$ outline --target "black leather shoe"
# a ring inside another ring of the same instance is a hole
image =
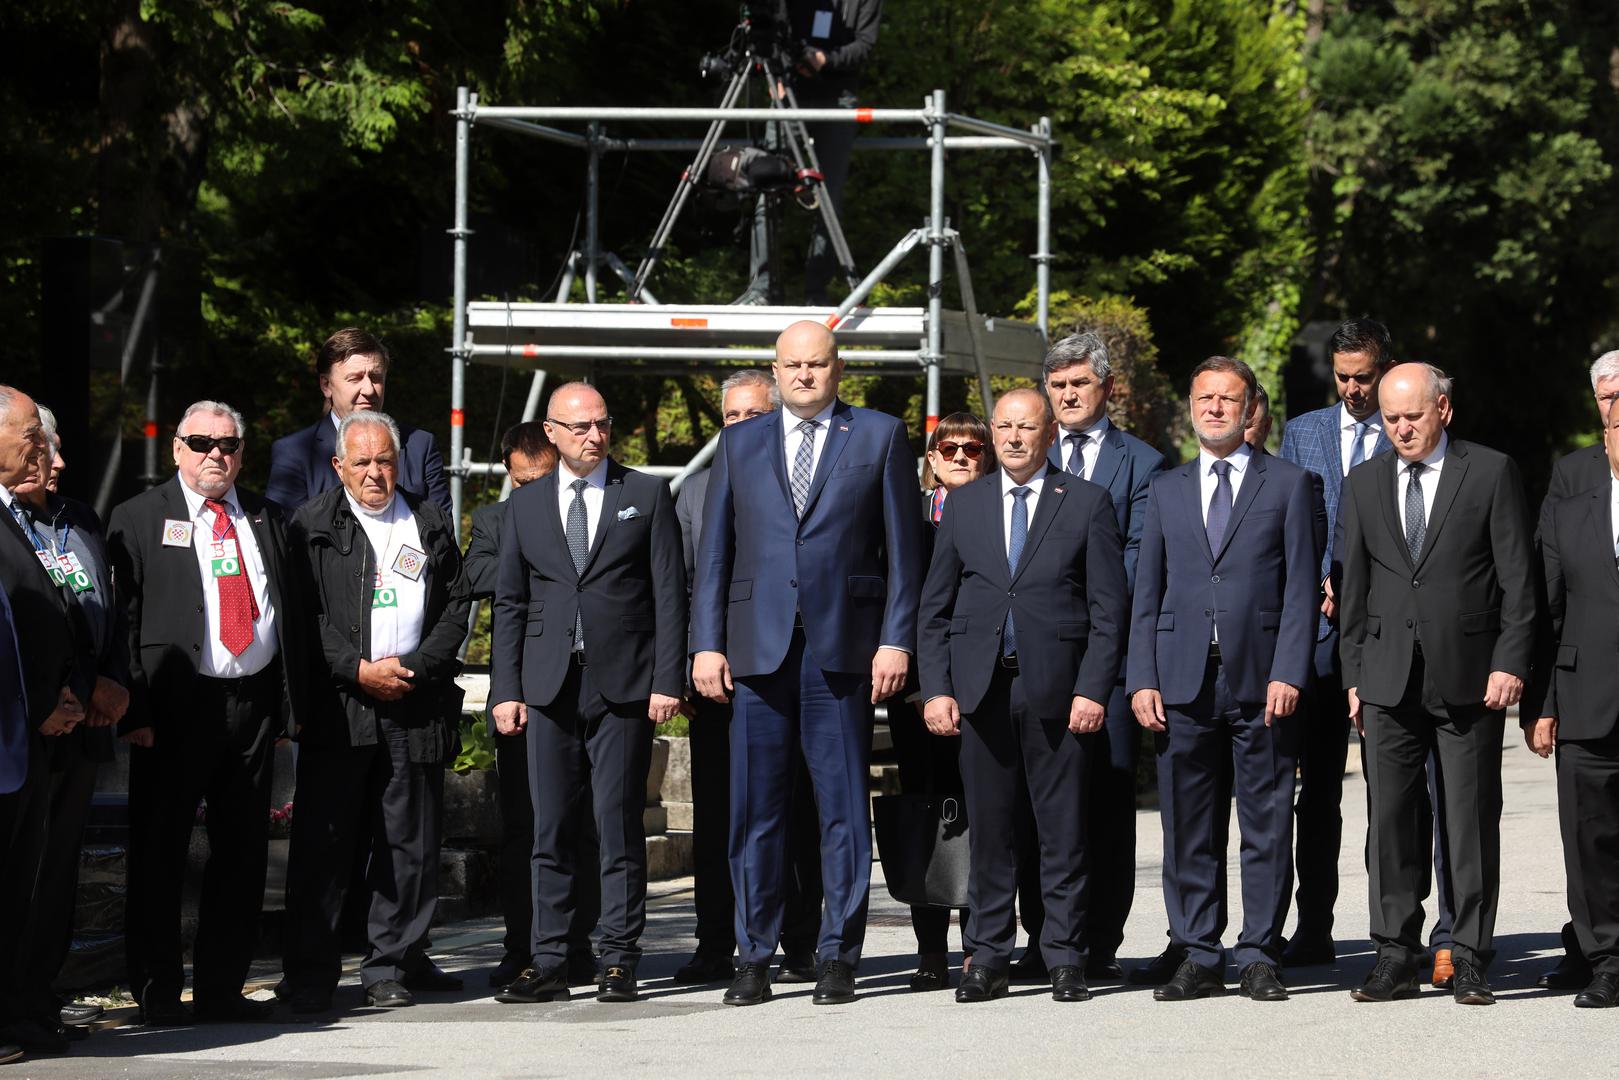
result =
[[[382,980],[365,988],[365,1001],[368,1006],[378,1008],[400,1008],[413,1006],[414,1000],[409,990],[401,983],[395,980]]]
[[[1160,986],[1170,981],[1179,969],[1185,959],[1185,951],[1171,943],[1166,949],[1146,965],[1133,969],[1128,975],[1128,982],[1135,985],[1147,985]]]
[[[843,961],[829,960],[823,966],[812,997],[812,1003],[816,1005],[827,1005],[846,1004],[855,1001],[855,975],[853,967]]]
[[[502,988],[514,981],[531,964],[531,958],[507,953],[496,968],[492,970],[488,978],[489,986],[496,988]]]
[[[25,1053],[24,1049],[17,1044],[0,1041],[0,1064],[8,1064],[21,1059]]]
[[[816,962],[813,953],[784,953],[774,982],[785,984],[810,983],[817,981]]]
[[[190,1014],[184,1005],[177,999],[149,999],[141,1004],[139,1012],[139,1021],[143,1026],[159,1027],[182,1026],[188,1025],[192,1022]]]
[[[769,965],[765,963],[744,963],[737,967],[731,984],[722,999],[724,1004],[736,1006],[756,1005],[770,1000],[772,996]]]
[[[1050,970],[1053,1000],[1060,1002],[1078,1002],[1088,1000],[1091,996],[1081,968],[1075,965],[1061,965]]]
[[[1544,973],[1538,978],[1536,984],[1538,988],[1556,990],[1578,990],[1586,986],[1594,977],[1592,970],[1582,957],[1565,953],[1555,966]]]
[[[923,954],[918,956],[918,967],[909,980],[909,987],[912,991],[923,992],[931,992],[947,989],[949,985],[948,960],[944,954]]]
[[[435,963],[429,960],[420,967],[404,976],[402,982],[405,988],[414,991],[437,992],[454,992],[464,988],[464,983],[461,978],[445,971]]]
[[[1619,1003],[1619,975],[1609,972],[1595,973],[1590,984],[1575,997],[1573,1003],[1576,1008],[1612,1008]]]
[[[72,1002],[62,1005],[59,1011],[59,1020],[65,1026],[80,1026],[92,1024],[101,1019],[105,1013],[104,1007],[97,1004]]]
[[[700,985],[727,982],[735,976],[735,966],[731,954],[709,953],[697,951],[689,961],[675,972],[673,980],[677,985]]]
[[[1336,961],[1336,952],[1334,943],[1330,936],[1311,935],[1307,936],[1296,935],[1285,943],[1282,955],[1282,963],[1284,967],[1295,968],[1333,965]]]
[[[1221,973],[1202,966],[1190,959],[1185,959],[1171,979],[1153,991],[1154,999],[1160,1001],[1180,1001],[1225,994],[1226,988]]]
[[[984,965],[975,964],[963,977],[956,991],[955,1000],[959,1003],[978,1003],[1006,997],[1009,991],[1009,983],[1007,974]]]
[[[1240,974],[1239,989],[1241,994],[1256,1001],[1286,1001],[1289,995],[1274,966],[1265,962],[1254,962],[1243,968]]]
[[[1350,991],[1352,998],[1357,1001],[1368,1002],[1384,1002],[1404,998],[1416,997],[1419,992],[1416,970],[1390,957],[1378,961],[1361,986]]]
[[[623,965],[610,965],[605,970],[597,994],[597,1000],[601,1002],[632,1002],[638,1000],[637,978],[633,969]]]
[[[274,1001],[256,1001],[237,994],[214,998],[193,999],[193,1015],[197,1023],[262,1023],[272,1019],[275,1007]]]
[[[512,1004],[531,1004],[545,1002],[570,1000],[569,980],[566,976],[564,968],[541,970],[530,967],[525,970],[503,990],[495,995],[496,1002]]]
[[[1467,1005],[1493,1005],[1496,999],[1483,973],[1471,961],[1455,956],[1452,992],[1456,1003]]]
[[[1123,982],[1125,978],[1124,970],[1114,955],[1088,955],[1084,969],[1084,973],[1087,979],[1100,982]]]
[[[1049,972],[1037,945],[1030,944],[1024,951],[1021,957],[1011,964],[1007,973],[1008,981],[1019,983],[1029,982],[1036,983],[1049,981]]]
[[[599,982],[600,972],[596,957],[590,952],[575,952],[568,955],[565,964],[566,981],[569,986],[595,985]]]

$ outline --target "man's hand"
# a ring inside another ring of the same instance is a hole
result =
[[[151,748],[154,743],[154,730],[150,727],[143,727],[129,732],[122,736],[123,740],[134,746],[145,748]]]
[[[649,700],[648,718],[655,724],[664,724],[673,718],[680,709],[682,699],[657,693],[651,693]]]
[[[408,680],[414,677],[414,672],[401,666],[397,657],[389,657],[376,661],[361,660],[358,675],[359,684],[369,695],[383,701],[391,702],[399,700],[414,688]]]
[[[1509,673],[1500,671],[1492,671],[1489,676],[1484,701],[1485,707],[1489,709],[1504,709],[1518,703],[1521,697],[1524,684],[1522,679]]]
[[[1323,580],[1324,597],[1320,609],[1322,614],[1330,621],[1334,620],[1336,611],[1335,595],[1330,577]]]
[[[109,726],[116,723],[123,718],[127,710],[130,698],[127,689],[115,681],[105,676],[98,676],[92,695],[88,712],[88,722],[95,727]]]
[[[872,688],[871,703],[875,704],[891,696],[902,688],[909,668],[910,656],[905,651],[888,647],[880,647],[874,655],[872,663]]]
[[[928,730],[933,734],[943,736],[960,735],[960,713],[957,701],[951,696],[940,696],[930,700],[923,706],[923,717]]]
[[[495,705],[492,710],[498,734],[511,736],[522,733],[526,727],[527,721],[526,704],[520,701],[506,701]]]
[[[724,654],[717,651],[703,651],[694,654],[692,675],[694,687],[707,698],[722,703],[730,700],[729,695],[735,690],[728,662]]]
[[[1100,729],[1106,716],[1104,706],[1090,699],[1080,695],[1075,695],[1072,700],[1068,722],[1068,729],[1071,733],[1080,734],[1092,733]]]
[[[1161,733],[1166,731],[1166,718],[1160,691],[1156,689],[1137,690],[1131,699],[1132,710],[1140,726],[1152,731]]]
[[[1350,718],[1354,723],[1358,734],[1364,737],[1365,733],[1365,728],[1362,705],[1356,687],[1347,687],[1346,691],[1347,705]]]
[[[1291,715],[1296,708],[1300,693],[1299,689],[1282,681],[1271,681],[1268,685],[1264,722],[1267,727],[1272,725],[1273,718],[1283,718]]]
[[[1556,717],[1544,716],[1539,718],[1532,724],[1523,725],[1524,737],[1529,750],[1543,758],[1550,757],[1555,749],[1558,723]]]
[[[53,737],[68,733],[85,718],[85,709],[68,687],[62,687],[56,707],[38,729],[42,736]]]

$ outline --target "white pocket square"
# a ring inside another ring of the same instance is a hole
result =
[[[638,508],[632,506],[618,510],[617,517],[619,521],[631,520],[642,516]]]

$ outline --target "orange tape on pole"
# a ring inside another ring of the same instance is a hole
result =
[[[456,409],[452,408],[450,412],[450,423],[452,427],[464,427],[464,411],[460,409]]]
[[[835,330],[842,320],[835,312],[827,318],[825,325],[830,329]]]
[[[534,357],[538,355],[538,346],[534,344],[525,344],[522,348],[522,355],[525,357]]]
[[[143,425],[143,436],[148,439],[156,438],[158,434],[158,426],[156,422],[148,419]]]
[[[940,417],[937,415],[930,415],[926,417],[925,425],[926,433],[931,436],[939,424]]]
[[[857,123],[869,123],[873,122],[874,113],[872,108],[856,108],[855,113]]]

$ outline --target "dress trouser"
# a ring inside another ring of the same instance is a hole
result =
[[[1018,792],[1025,792],[1038,820],[1038,858],[1044,914],[1039,947],[1047,967],[1085,964],[1087,861],[1085,818],[1091,754],[1096,751],[1095,736],[1080,736],[1067,731],[1068,716],[1041,717],[1030,707],[1019,672],[998,665],[982,704],[962,722],[960,759],[972,841],[969,858],[969,914],[963,947],[972,954],[974,966],[1006,972],[1017,935],[1014,908],[1018,869],[1014,832]]]
[[[1297,916],[1295,938],[1331,937],[1339,888],[1338,866],[1343,828],[1341,808],[1350,726],[1338,655],[1339,636],[1335,628],[1315,645],[1315,680],[1300,702],[1298,765],[1299,777],[1295,805]]]
[[[1380,956],[1415,967],[1427,957],[1422,941],[1423,901],[1429,892],[1432,825],[1427,767],[1429,755],[1435,755],[1443,780],[1440,790],[1455,916],[1451,946],[1456,956],[1486,970],[1493,956],[1493,935],[1499,891],[1499,826],[1502,804],[1500,776],[1504,712],[1477,705],[1446,706],[1429,680],[1420,651],[1412,657],[1411,676],[1401,700],[1395,707],[1364,704],[1370,808],[1369,853],[1372,937]]]
[[[891,699],[888,709],[888,725],[898,768],[900,789],[903,794],[965,796],[960,764],[961,738],[935,736],[928,731],[916,704]],[[948,953],[948,934],[951,910],[943,907],[911,906],[910,915],[919,955]],[[968,923],[968,910],[962,909],[959,914],[963,934]]]
[[[1174,859],[1165,863],[1165,894],[1172,940],[1195,963],[1223,974],[1226,956],[1222,940],[1228,913],[1226,862],[1229,808],[1234,794],[1241,839],[1240,860],[1244,920],[1232,956],[1239,969],[1256,962],[1280,965],[1281,937],[1292,889],[1293,780],[1297,757],[1296,717],[1276,718],[1266,727],[1263,704],[1240,703],[1230,692],[1219,656],[1211,651],[1201,691],[1191,704],[1165,706],[1167,732],[1157,736],[1159,785],[1169,796],[1162,809],[1166,851],[1173,847]]]
[[[27,738],[29,761],[23,784],[14,792],[0,795],[0,874],[0,1025],[38,1012],[33,999],[37,997],[26,978],[23,960],[34,875],[24,868],[38,864],[38,837],[45,827],[49,789],[49,760],[46,738],[31,730]]]
[[[526,734],[531,798],[534,810],[532,963],[537,970],[552,971],[564,963],[576,933],[577,898],[591,879],[599,879],[601,963],[634,969],[641,955],[639,939],[644,928],[647,869],[643,815],[654,725],[648,718],[648,700],[619,703],[604,698],[591,669],[572,660],[555,700],[543,707],[529,706]],[[596,867],[587,863],[582,836],[586,817],[593,817],[600,845]]]
[[[690,727],[690,748],[692,760],[694,877],[697,951],[731,957],[736,945],[736,907],[729,862],[731,704],[698,697]],[[783,951],[789,957],[814,956],[820,927],[822,901],[819,830],[809,773],[798,753],[793,768],[793,790],[789,812],[790,860],[781,942]]]
[[[731,735],[731,790],[730,867],[736,902],[736,934],[740,963],[769,963],[782,936],[790,862],[789,824],[795,751],[800,751],[811,777],[820,827],[820,850],[825,908],[817,948],[817,960],[859,964],[865,934],[872,852],[869,803],[869,769],[872,717],[870,673],[825,672],[806,649],[803,629],[797,628],[780,669],[770,675],[736,678]]]
[[[1600,739],[1562,742],[1558,748],[1557,769],[1560,820],[1568,886],[1568,903],[1579,948],[1594,972],[1619,976],[1619,732]]]
[[[507,956],[531,960],[533,917],[533,880],[534,813],[529,781],[526,733],[495,736],[502,827],[499,854],[499,898],[505,925],[504,947]],[[569,937],[569,954],[593,958],[590,938],[600,914],[600,888],[593,875],[577,877],[573,922]],[[593,866],[600,860],[593,816],[582,816],[578,858],[582,865]]]
[[[349,869],[356,845],[369,836],[370,856],[367,873],[367,945],[360,971],[362,985],[369,987],[386,980],[398,981],[426,964],[419,945],[427,936],[437,904],[444,765],[409,761],[407,729],[388,717],[378,717],[378,742],[371,746],[335,748],[301,745],[289,867],[288,905],[297,928],[286,958],[289,981],[296,987],[330,995],[341,975],[339,925],[349,888]]]
[[[196,678],[186,699],[152,703],[162,721],[155,725],[153,747],[131,747],[126,951],[131,990],[141,1004],[177,1001],[185,982],[180,917],[188,853],[200,804],[205,804],[209,855],[203,878],[193,962],[193,998],[198,1002],[239,996],[257,944],[266,878],[268,818],[275,743],[282,703],[282,684],[278,662],[246,679]]]
[[[68,956],[73,934],[82,839],[90,813],[99,763],[83,751],[83,731],[49,739],[46,743],[50,764],[45,783],[46,818],[37,831],[39,846],[34,888],[21,955],[22,971],[18,987],[30,996],[29,1011],[46,1017],[57,1013],[58,1002],[52,986]]]

